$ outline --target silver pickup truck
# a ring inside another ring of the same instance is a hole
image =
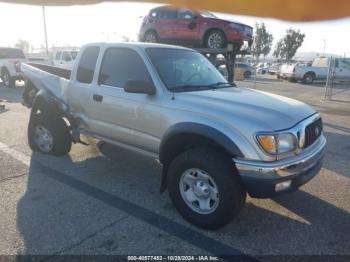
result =
[[[184,218],[196,225],[204,228],[215,229],[227,224],[243,208],[247,191],[252,197],[266,198],[295,190],[315,176],[321,168],[326,141],[322,131],[322,123],[320,115],[308,105],[288,98],[255,90],[236,87],[233,83],[228,83],[206,57],[190,49],[168,45],[132,43],[107,44],[100,43],[85,45],[79,53],[72,71],[43,65],[26,64],[21,67],[26,81],[26,87],[23,96],[25,105],[32,108],[28,131],[29,144],[32,150],[59,156],[69,153],[72,143],[85,143],[80,140],[81,133],[159,159],[163,169],[161,191],[168,190],[174,205]]]

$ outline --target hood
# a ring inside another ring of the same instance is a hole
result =
[[[315,113],[315,110],[303,103],[296,100],[281,96],[261,91],[243,88],[236,88],[224,88],[220,89],[179,93],[176,94],[176,100],[180,99],[183,102],[190,105],[192,110],[201,113],[209,114],[217,118],[223,117],[235,121],[244,122],[258,126],[266,129],[260,131],[275,131],[287,129]]]

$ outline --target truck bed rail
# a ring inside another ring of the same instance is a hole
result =
[[[71,74],[71,70],[57,67],[43,64],[37,63],[27,63],[27,64],[37,68],[41,70],[57,76],[60,77],[64,78],[68,80],[70,79]]]

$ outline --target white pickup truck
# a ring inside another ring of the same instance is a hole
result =
[[[286,64],[282,65],[279,77],[287,79],[292,81],[296,81],[300,80],[306,84],[312,84],[314,80],[326,80],[327,78],[328,70],[330,62],[330,58],[316,58],[313,62],[311,66],[308,66],[304,63],[300,63]],[[346,58],[335,58],[335,79],[339,81],[350,81],[350,59]]]
[[[61,50],[54,52],[53,58],[53,62],[52,60],[54,66],[66,69],[72,69],[75,60],[78,53],[78,51],[76,50],[70,50],[66,49],[68,50]]]
[[[20,69],[21,63],[27,61],[26,57],[21,49],[17,48],[0,48],[0,67],[1,77],[3,84],[4,87],[14,87],[15,83],[16,80],[20,80],[21,78]]]
[[[81,142],[80,133],[156,158],[162,165],[162,191],[167,188],[174,205],[187,220],[201,227],[213,229],[227,224],[243,207],[247,192],[253,197],[265,198],[293,191],[314,177],[321,169],[326,141],[322,131],[322,121],[320,115],[311,107],[301,102],[269,93],[237,87],[224,78],[206,57],[190,49],[166,45],[138,43],[126,43],[108,44],[98,43],[84,46],[79,53],[72,70],[68,70],[44,65],[23,64],[22,69],[26,79],[26,88],[24,94],[24,104],[32,108],[28,131],[29,146],[35,151],[58,156],[68,154],[73,142]]]

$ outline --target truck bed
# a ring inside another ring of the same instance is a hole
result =
[[[67,102],[66,93],[65,91],[68,87],[70,77],[71,73],[71,70],[56,67],[42,64],[32,63],[25,63],[21,65],[21,70],[25,78],[30,81],[32,85],[39,90],[43,89],[50,92],[57,98],[61,100],[65,103]]]

